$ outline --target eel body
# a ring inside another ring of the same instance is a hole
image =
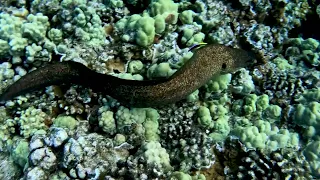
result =
[[[150,80],[144,81],[128,80],[122,79],[109,75],[98,73],[79,63],[70,61],[66,62],[53,63],[37,69],[27,74],[14,83],[5,90],[0,97],[1,101],[9,100],[16,96],[51,85],[59,85],[65,83],[70,83],[82,85],[107,94],[121,102],[134,106],[141,107],[149,107],[153,106],[164,105],[178,101],[184,98],[206,83],[216,74],[222,71],[231,71],[241,67],[245,67],[252,58],[246,51],[232,48],[221,45],[208,45],[195,50],[194,54],[191,59],[186,62],[180,69],[169,78],[165,80]]]

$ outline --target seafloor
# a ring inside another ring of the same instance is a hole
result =
[[[246,51],[255,57],[247,65],[228,71],[217,71],[211,80],[181,101],[163,106],[138,107],[117,101],[108,95],[108,90],[100,92],[83,85],[66,83],[57,84],[25,93],[1,103],[0,110],[0,179],[6,180],[31,179],[37,180],[100,179],[168,179],[176,180],[207,179],[256,179],[260,180],[275,179],[320,179],[320,91],[319,87],[320,41],[320,2],[315,0],[111,0],[0,0],[0,91],[4,92],[6,88],[34,70],[55,62],[75,61],[83,64],[94,71],[136,81],[166,79],[170,77],[190,59],[195,61],[193,47],[203,43],[224,45]],[[182,92],[181,88],[162,96],[169,97]],[[212,57],[211,67],[220,66],[219,61]],[[134,96],[133,92],[122,95]]]

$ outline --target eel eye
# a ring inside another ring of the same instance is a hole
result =
[[[226,63],[223,63],[222,65],[222,69],[226,69],[227,67]]]

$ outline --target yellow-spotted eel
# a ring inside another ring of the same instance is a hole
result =
[[[51,85],[57,85],[69,83],[82,85],[107,94],[121,102],[128,105],[143,107],[149,107],[153,106],[164,105],[178,101],[184,98],[202,86],[216,74],[222,71],[231,71],[241,67],[245,67],[248,61],[253,58],[245,51],[215,44],[211,44],[202,47],[198,49],[194,50],[194,54],[191,59],[186,62],[180,69],[169,78],[165,80],[150,80],[144,81],[128,80],[122,79],[109,75],[98,73],[79,63],[70,61],[66,62],[53,63],[37,69],[27,74],[14,83],[5,90],[0,97],[1,101],[9,100],[16,96]]]

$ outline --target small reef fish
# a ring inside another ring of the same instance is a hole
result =
[[[189,47],[189,51],[193,51],[192,50],[200,48],[204,46],[205,45],[207,45],[207,43],[201,42],[200,43],[194,44],[193,45]]]

